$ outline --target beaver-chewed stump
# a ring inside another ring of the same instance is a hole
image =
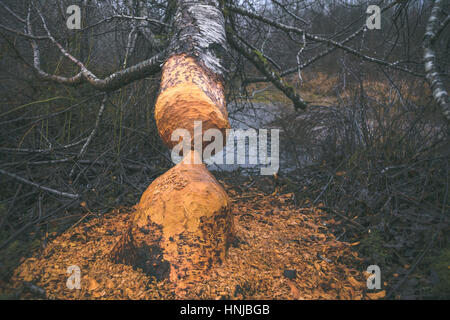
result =
[[[130,227],[113,249],[111,255],[113,261],[127,264],[142,268],[147,274],[155,276],[159,280],[168,278],[175,284],[177,289],[183,289],[208,277],[210,268],[223,262],[233,234],[233,222],[227,194],[202,162],[201,158],[197,151],[192,150],[183,156],[183,161],[155,180],[143,194]],[[214,111],[219,110],[211,104],[209,98],[204,96],[209,103],[204,109],[209,108]],[[179,105],[183,98],[177,95],[172,102]],[[185,97],[190,99],[192,91],[185,91]],[[186,118],[195,119],[194,112],[191,117],[188,112]],[[158,99],[156,109],[160,109],[160,99]],[[216,128],[224,129],[228,122]]]
[[[180,288],[206,277],[212,265],[222,263],[232,236],[233,223],[229,207],[229,200],[225,191],[206,168],[204,164],[188,164],[180,163],[155,180],[144,193],[139,204],[131,226],[128,231],[117,244],[111,254],[114,261],[131,265],[142,268],[144,272],[154,276],[158,279],[168,278]]]

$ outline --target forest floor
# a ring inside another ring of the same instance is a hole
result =
[[[244,176],[239,184],[222,181],[230,197],[238,242],[229,249],[227,259],[224,264],[213,269],[209,280],[198,283],[185,297],[192,299],[376,299],[385,297],[385,290],[366,290],[366,267],[355,249],[358,244],[339,241],[332,230],[342,223],[321,209],[320,205],[303,208],[295,206],[295,194],[284,192],[282,187],[268,184],[264,179],[256,180]],[[159,281],[130,266],[112,263],[108,258],[108,254],[127,226],[135,208],[119,208],[100,216],[93,215],[52,239],[44,249],[37,250],[16,269],[7,288],[2,294],[24,299],[177,299],[173,285],[167,280]],[[81,289],[69,289],[66,284],[68,278],[67,267],[77,265],[81,272]]]

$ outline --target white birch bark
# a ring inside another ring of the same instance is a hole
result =
[[[439,17],[441,14],[443,4],[445,0],[435,0],[427,25],[423,44],[424,54],[424,61],[427,80],[430,84],[435,101],[440,107],[444,116],[449,123],[450,121],[450,103],[448,94],[444,84],[439,74],[436,53],[436,43],[438,38],[438,34],[441,30],[441,25]]]

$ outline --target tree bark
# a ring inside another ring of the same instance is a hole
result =
[[[433,5],[431,14],[428,20],[423,44],[425,69],[426,73],[426,77],[431,87],[434,99],[440,107],[445,118],[450,124],[450,99],[444,84],[439,74],[439,70],[437,62],[435,43],[438,39],[440,30],[440,21],[439,16],[442,15],[442,8],[445,2],[441,0],[436,0]]]
[[[179,0],[177,6],[174,21],[174,31],[170,46],[170,55],[163,67],[160,89],[155,108],[155,117],[159,133],[165,144],[171,149],[177,142],[171,141],[171,134],[178,128],[187,129],[191,134],[191,153],[184,155],[184,160],[155,180],[143,194],[129,230],[116,245],[111,254],[113,260],[142,268],[147,273],[153,275],[159,279],[168,278],[175,283],[178,294],[182,295],[186,288],[198,281],[207,278],[209,268],[223,262],[233,231],[233,223],[227,194],[203,164],[194,164],[201,156],[193,150],[194,128],[194,121],[202,121],[202,131],[213,128],[224,132],[229,126],[223,87],[224,69],[221,58],[227,50],[224,25],[224,18],[217,0]]]

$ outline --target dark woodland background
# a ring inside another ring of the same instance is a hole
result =
[[[373,1],[383,7],[381,30],[364,30],[345,44],[357,51],[361,56],[337,49],[322,42],[306,41],[299,34],[287,33],[255,19],[226,10],[227,24],[238,31],[240,40],[275,70],[310,104],[306,112],[295,112],[289,99],[269,82],[255,82],[262,75],[246,58],[232,47],[224,56],[228,70],[226,92],[228,104],[236,106],[230,110],[230,118],[239,119],[239,114],[252,114],[255,105],[275,106],[279,112],[270,125],[281,129],[280,148],[291,160],[289,173],[282,166],[277,177],[262,177],[238,170],[231,172],[215,171],[215,175],[231,178],[246,175],[265,181],[269,193],[279,184],[295,194],[297,206],[321,205],[351,226],[338,230],[342,241],[360,242],[358,250],[367,261],[380,264],[399,279],[388,297],[393,298],[400,292],[411,298],[448,298],[450,290],[449,195],[449,154],[448,125],[433,97],[425,76],[422,44],[433,1]],[[12,271],[24,257],[45,246],[49,238],[63,232],[87,214],[98,216],[118,207],[135,205],[151,181],[171,167],[170,153],[160,140],[153,116],[154,103],[159,89],[160,74],[153,74],[108,93],[108,100],[103,104],[104,93],[86,83],[70,86],[39,80],[34,70],[30,40],[24,36],[24,20],[31,7],[30,21],[35,35],[48,34],[33,6],[40,8],[50,32],[68,51],[100,78],[151,57],[167,48],[174,1],[141,0],[35,1],[0,0],[0,283],[7,283]],[[307,32],[340,42],[364,27],[368,1],[317,1],[299,0],[253,1],[234,1],[240,7],[283,24],[304,28]],[[39,40],[41,68],[52,74],[71,76],[78,72],[78,66],[62,56],[60,51],[49,39]],[[437,55],[440,75],[448,90],[450,54],[450,29],[448,25],[439,36]],[[82,30],[66,29],[67,14],[64,9],[71,4],[79,4],[82,12]],[[395,64],[401,68],[392,68],[360,57],[368,56]],[[147,16],[153,20],[137,21],[122,16]],[[450,9],[447,1],[443,10],[448,17]],[[303,153],[308,155],[307,163],[301,161]],[[303,65],[300,81],[297,67]],[[107,19],[115,14],[123,17]]]

